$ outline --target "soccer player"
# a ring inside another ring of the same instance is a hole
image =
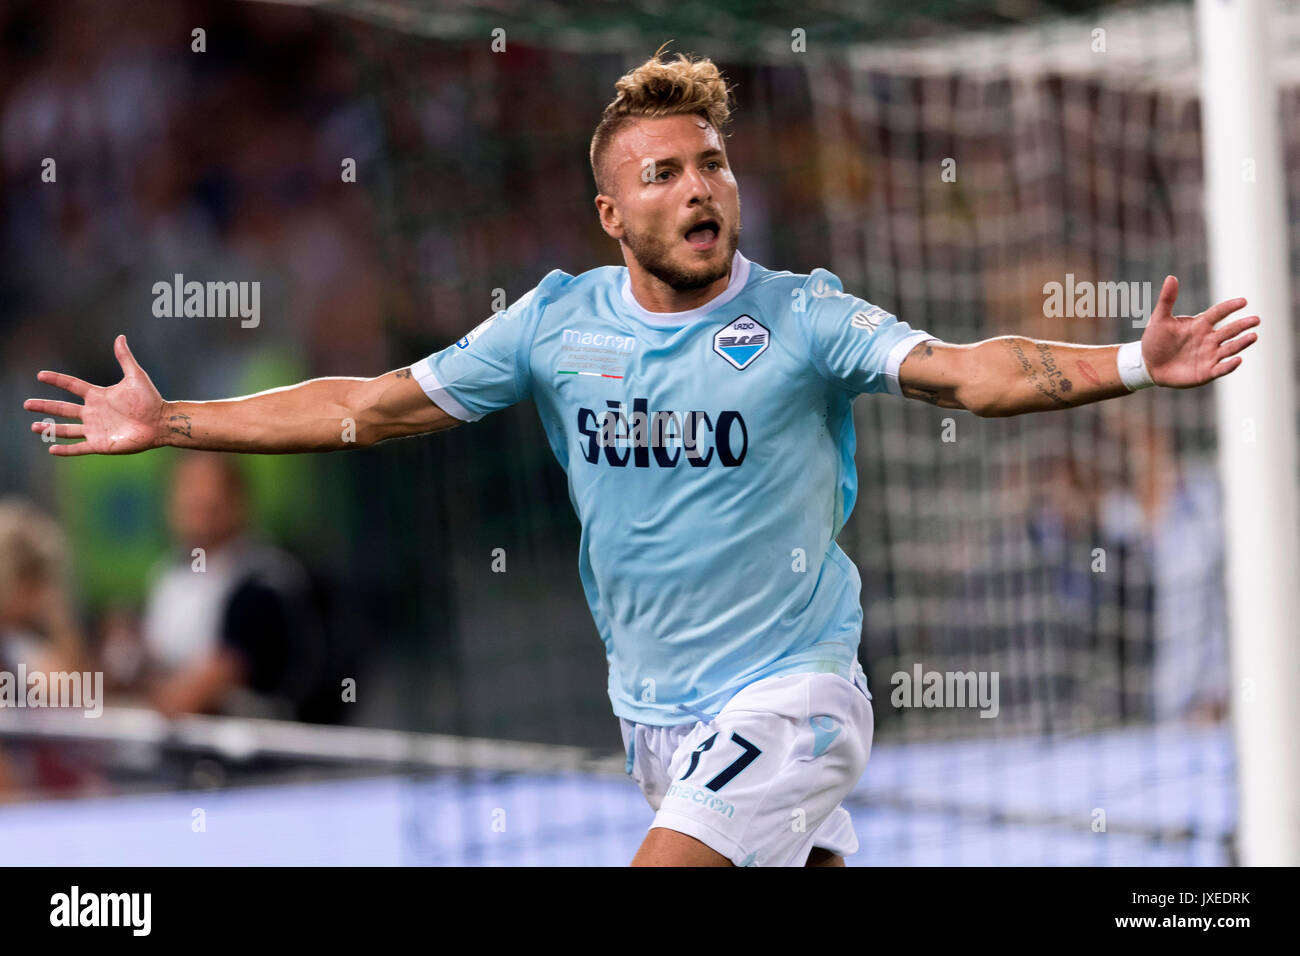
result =
[[[1215,326],[1246,303],[1232,298],[1194,316],[1174,316],[1177,280],[1167,277],[1141,340],[1120,346],[1085,346],[1004,336],[972,344],[949,344],[848,293],[828,270],[802,275],[768,269],[740,255],[740,196],[723,138],[731,100],[724,78],[708,59],[654,57],[621,78],[590,142],[599,224],[620,246],[626,267],[600,267],[575,276],[558,271],[446,349],[377,378],[323,378],[226,401],[164,402],[120,335],[113,345],[125,378],[107,389],[46,370],[37,379],[77,395],[84,404],[31,399],[27,410],[79,421],[55,426],[56,436],[86,440],[49,447],[52,455],[124,454],[167,445],[235,452],[321,452],[444,430],[532,397],[582,525],[578,571],[608,659],[608,690],[625,742],[628,769],[657,813],[633,865],[839,865],[858,845],[843,801],[865,770],[873,735],[871,698],[856,655],[863,621],[858,571],[835,541],[856,499],[852,402],[861,393],[889,393],[989,417],[1062,409],[1126,395],[1138,387],[1199,387],[1236,369],[1256,335],[1257,315]]]

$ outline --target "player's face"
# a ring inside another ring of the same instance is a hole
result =
[[[610,145],[610,165],[615,191],[600,208],[605,231],[624,242],[642,268],[677,291],[700,289],[726,276],[739,241],[740,209],[737,183],[728,163],[722,140],[712,125],[697,115],[640,119],[621,130]]]

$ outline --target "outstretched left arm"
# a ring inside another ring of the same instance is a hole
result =
[[[933,341],[918,344],[899,367],[899,383],[904,395],[947,408],[965,409],[985,418],[1068,408],[1128,394],[1130,390],[1121,379],[1117,362],[1120,346],[1091,346],[1035,340],[1019,336],[1003,336],[968,345],[955,345]],[[1172,311],[1178,290],[1177,278],[1168,276],[1141,340],[1141,356],[1155,385],[1182,388],[1201,386],[1236,369],[1243,359],[1235,356],[1257,339],[1257,333],[1241,334],[1261,323],[1258,316],[1241,317],[1216,328],[1216,324],[1247,304],[1244,298],[1227,299],[1194,316],[1174,316]]]

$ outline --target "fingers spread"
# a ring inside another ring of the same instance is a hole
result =
[[[1177,298],[1179,288],[1179,284],[1176,277],[1169,275],[1165,279],[1159,296],[1153,311],[1162,309],[1172,314],[1173,308]]]
[[[66,402],[40,399],[29,399],[24,402],[24,409],[36,413],[68,418],[81,419],[84,406]]]
[[[1233,371],[1242,363],[1242,357],[1232,357],[1216,364],[1213,368],[1210,375],[1211,380],[1221,377]],[[76,447],[74,446],[64,446],[67,447]]]
[[[85,438],[85,426],[81,424],[57,424],[37,421],[32,423],[31,430],[37,433],[46,433],[53,432],[54,437],[61,438]]]
[[[125,334],[116,337],[114,344],[114,352],[123,370],[124,374],[139,370],[139,366],[129,348]]]
[[[1247,330],[1260,324],[1260,317],[1253,315],[1234,320],[1214,330],[1214,340],[1217,344],[1221,344]]]
[[[1202,313],[1212,324],[1216,324],[1230,314],[1244,307],[1248,303],[1245,298],[1238,297],[1217,303]]]
[[[1242,351],[1258,339],[1257,333],[1252,332],[1231,340],[1221,345],[1219,349],[1220,357],[1230,356]]]
[[[92,387],[89,383],[73,376],[45,370],[41,370],[37,376],[39,381],[68,391],[79,397],[84,398]]]

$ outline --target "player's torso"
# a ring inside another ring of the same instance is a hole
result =
[[[856,579],[850,568],[823,564],[844,506],[841,471],[852,436],[848,394],[830,385],[813,366],[791,292],[800,281],[748,282],[732,297],[700,314],[659,326],[641,316],[624,300],[620,270],[610,269],[604,282],[587,282],[544,306],[528,349],[530,387],[552,447],[569,477],[570,495],[583,527],[580,569],[592,611],[611,658],[611,691],[638,720],[666,702],[703,700],[738,678],[790,660],[850,657],[856,620]],[[641,704],[648,680],[662,704]]]
[[[794,452],[811,453],[817,442],[803,443],[787,429],[794,424],[816,427],[825,412],[828,391],[809,362],[806,348],[787,306],[783,314],[772,298],[747,289],[720,308],[678,324],[655,326],[639,320],[624,303],[617,283],[610,282],[547,306],[530,349],[532,388],[547,427],[564,432],[559,460],[577,478],[617,481],[627,489],[690,481],[705,485],[727,482],[736,488]]]
[[[553,449],[566,471],[597,585],[631,598],[627,612],[644,610],[643,576],[654,572],[660,590],[664,574],[674,575],[677,589],[705,590],[724,568],[728,576],[752,574],[766,581],[788,564],[796,547],[819,561],[837,519],[842,419],[847,400],[830,389],[810,363],[788,292],[751,282],[726,304],[677,325],[658,327],[639,319],[624,301],[619,284],[608,281],[546,306],[530,349],[532,391]]]

